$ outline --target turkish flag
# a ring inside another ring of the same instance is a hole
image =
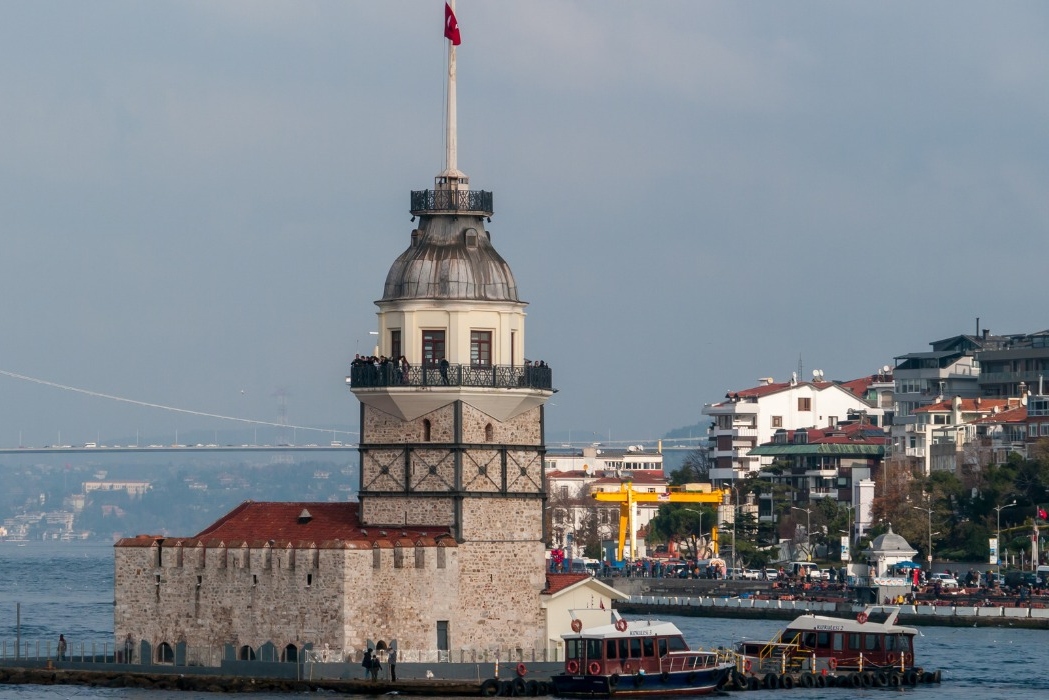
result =
[[[1038,508],[1038,514],[1039,518],[1045,520],[1049,519],[1049,513],[1047,513],[1046,509],[1042,508]]]
[[[445,4],[445,37],[451,41],[454,46],[461,45],[461,38],[456,17],[449,4]]]

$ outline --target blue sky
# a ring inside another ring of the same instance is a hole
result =
[[[459,0],[459,163],[475,188],[495,191],[492,239],[512,267],[528,310],[527,355],[552,364],[558,392],[547,416],[552,439],[648,441],[674,427],[699,422],[702,405],[765,376],[786,379],[799,362],[840,380],[861,376],[938,338],[975,330],[975,318],[996,333],[1047,328],[1037,261],[1049,253],[1049,79],[1049,6],[1035,2],[485,2]],[[430,0],[391,2],[314,1],[42,2],[0,4],[0,206],[4,247],[0,260],[0,369],[163,405],[269,421],[278,420],[278,390],[286,391],[288,423],[305,426],[356,425],[357,404],[342,382],[354,351],[368,346],[386,270],[409,241],[408,191],[429,187],[443,165],[443,3]],[[233,426],[0,378],[0,445],[70,442]]]

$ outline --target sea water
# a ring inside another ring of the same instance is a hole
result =
[[[93,642],[100,651],[104,643],[113,649],[113,546],[90,543],[31,543],[24,545],[0,541],[0,641],[12,654],[16,637],[16,604],[21,610],[21,639],[31,650],[53,648],[60,634],[64,634],[75,652],[83,643],[89,652]],[[783,694],[790,698],[884,698],[887,692],[919,700],[949,699],[961,700],[1049,698],[1049,631],[1005,628],[971,628],[921,627],[916,646],[919,663],[929,669],[942,669],[942,685],[897,689],[801,689],[732,694],[741,698],[765,698]],[[678,617],[665,617],[679,626],[692,646],[730,647],[742,639],[768,640],[785,624],[781,621]],[[164,697],[173,700],[231,697],[223,694],[59,686],[0,686],[0,700],[25,700],[66,698],[140,700]],[[275,700],[289,695],[251,694],[252,699]]]

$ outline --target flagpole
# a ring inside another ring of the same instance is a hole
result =
[[[451,174],[457,172],[457,124],[456,101],[456,47],[454,41],[449,40],[447,96],[446,132],[446,172]],[[448,0],[448,4],[454,14],[455,8],[455,0]]]

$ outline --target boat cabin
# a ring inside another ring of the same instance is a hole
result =
[[[859,668],[864,666],[910,668],[914,663],[914,639],[917,629],[895,625],[897,612],[893,612],[884,622],[869,621],[865,611],[854,620],[808,615],[797,618],[775,638],[768,642],[742,642],[737,650],[747,658],[760,663],[763,671],[770,661],[773,669],[779,665],[817,671],[826,668],[830,670]]]
[[[659,674],[688,670],[695,670],[714,667],[719,662],[715,652],[692,651],[675,625],[654,620],[630,621],[619,619],[616,623],[584,630],[580,634],[564,635],[566,654],[565,671],[570,674],[609,675]]]

